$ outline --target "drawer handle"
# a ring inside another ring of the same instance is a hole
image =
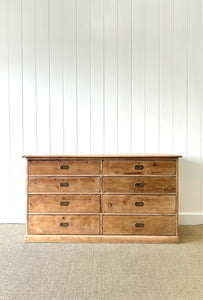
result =
[[[133,185],[136,187],[143,187],[143,183],[142,182],[138,182]]]
[[[69,169],[69,165],[62,165],[61,164],[60,169]]]
[[[69,202],[67,201],[61,201],[60,204],[62,206],[68,206],[69,204]]]
[[[144,223],[135,223],[135,227],[141,227],[139,228],[144,227]]]
[[[69,223],[67,222],[61,222],[60,225],[60,227],[68,227],[69,225]]]
[[[142,202],[135,202],[135,206],[144,206],[144,203]]]
[[[69,185],[70,184],[65,182],[65,184],[63,181],[61,184],[60,182],[60,187],[68,187]]]
[[[135,165],[134,169],[135,168],[137,170],[143,170],[144,168],[144,166],[142,165]]]

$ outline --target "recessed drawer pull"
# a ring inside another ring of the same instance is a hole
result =
[[[69,185],[69,183],[63,182],[61,184],[60,182],[60,187],[68,187]]]
[[[139,170],[143,170],[144,168],[144,166],[142,165],[135,165],[134,169]]]
[[[69,169],[69,165],[60,165],[60,169]]]
[[[60,204],[60,206],[68,206],[69,204],[69,202],[67,201],[61,201]]]
[[[144,227],[144,223],[135,223],[135,227]]]
[[[142,202],[135,202],[135,206],[144,206],[144,203]]]
[[[60,227],[68,227],[69,225],[69,223],[67,222],[61,222],[60,225]]]
[[[143,183],[142,182],[138,182],[133,185],[136,187],[143,187]]]

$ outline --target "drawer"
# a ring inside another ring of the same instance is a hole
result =
[[[104,195],[103,198],[103,212],[106,213],[134,213],[134,214],[138,213],[161,214],[175,214],[175,196],[163,196],[143,195],[145,196],[139,195],[140,196],[134,195]]]
[[[29,215],[28,220],[28,234],[49,234],[53,235],[58,234],[64,235],[71,234],[99,234],[99,216],[86,216],[76,215],[78,216],[68,215]]]
[[[34,213],[99,213],[100,211],[100,199],[99,195],[29,195],[28,198],[28,208],[29,212]]]
[[[113,234],[120,235],[175,235],[176,216],[103,216],[103,234],[109,235]]]
[[[63,161],[28,161],[28,174],[31,175],[96,175],[100,173],[100,166],[99,161],[89,160],[73,161],[69,161],[65,160]]]
[[[104,160],[103,163],[103,174],[106,175],[132,175],[136,174],[151,175],[175,175],[176,173],[176,162],[175,160],[163,161],[152,161],[146,160],[142,161],[128,160]]]
[[[109,177],[107,176],[103,178],[103,192],[106,193],[138,193],[136,194],[143,193],[176,193],[176,177],[121,177]]]
[[[86,192],[90,193],[91,192],[95,193],[99,192],[100,188],[100,178],[98,177],[29,177],[29,192],[33,192],[52,193],[76,192]]]

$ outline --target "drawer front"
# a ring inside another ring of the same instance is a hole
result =
[[[28,174],[31,175],[98,175],[100,171],[100,166],[99,161],[88,160],[80,161],[69,161],[63,160],[65,161],[28,161]]]
[[[99,234],[99,216],[83,216],[79,215],[75,216],[59,215],[29,215],[28,222],[28,234],[45,234],[54,235],[59,234],[63,235],[72,234]]]
[[[151,175],[155,174],[156,175],[175,175],[176,173],[176,161],[173,160],[169,161],[148,161],[122,160],[104,160],[103,163],[103,174],[106,175],[132,175],[136,174]]]
[[[99,192],[100,188],[100,178],[98,177],[45,177],[29,177],[29,192],[56,193],[73,192],[91,192],[95,193]]]
[[[104,177],[103,180],[103,192],[106,193],[138,193],[136,194],[143,193],[176,193],[176,177],[129,177],[125,176],[127,177]]]
[[[100,211],[100,202],[99,195],[29,195],[28,198],[28,208],[29,212],[34,213],[99,213]]]
[[[103,234],[109,235],[113,234],[120,235],[175,235],[176,216],[103,216]]]
[[[103,212],[106,213],[134,213],[134,214],[138,213],[161,214],[175,214],[175,196],[162,196],[144,195],[146,196],[138,195],[140,196],[132,195],[104,195],[103,198]]]

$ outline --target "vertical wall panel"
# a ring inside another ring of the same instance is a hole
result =
[[[10,183],[11,191],[10,198],[11,196],[10,202],[11,206],[10,211],[10,217],[13,222],[18,222],[25,221],[25,185],[22,184],[22,179],[25,179],[24,161],[22,159],[22,90],[22,75],[21,52],[21,0],[10,0],[9,3],[9,81],[10,109],[10,179]]]
[[[91,75],[90,81],[91,97],[91,143],[90,145],[92,153],[103,153],[103,100],[104,96],[103,89],[103,0],[95,0],[91,1],[90,18],[91,31],[90,32],[90,53]]]
[[[132,130],[131,109],[132,94],[131,83],[131,46],[131,11],[132,9],[131,4],[131,0],[118,0],[118,153],[131,153],[131,128]]]
[[[90,0],[86,1],[81,0],[77,0],[77,93],[78,99],[77,103],[78,119],[78,153],[90,153],[90,99],[90,46],[89,42],[90,30]]]
[[[160,121],[159,125],[160,139],[159,149],[160,153],[172,153],[173,149],[173,1],[169,0],[164,1],[160,1]]]
[[[63,95],[62,72],[62,64],[63,66],[62,57],[62,0],[57,1],[53,0],[49,0],[49,30],[50,52],[50,117],[51,139],[51,153],[63,153],[64,149],[64,144],[63,140],[64,132],[64,127],[63,100],[64,102]]]
[[[159,149],[159,87],[159,82],[160,62],[159,47],[160,39],[159,41],[160,31],[160,0],[153,0],[147,1],[146,14],[147,19],[146,28],[146,130],[145,134],[146,146],[146,152],[157,153]]]
[[[201,18],[202,1],[200,0],[195,1],[188,0],[188,112],[187,128],[188,166],[188,212],[199,212],[201,207],[200,200],[200,174],[201,174],[199,161],[201,156],[200,151],[200,145],[201,141],[200,138],[201,102],[202,92],[201,88],[202,64],[202,44],[201,39],[202,35],[201,28],[202,23]],[[190,200],[193,198],[193,201]]]
[[[132,153],[143,153],[145,150],[145,103],[146,97],[145,99],[146,59],[146,1],[140,0],[132,1],[132,142]]]
[[[48,0],[36,0],[36,62],[36,90],[37,112],[37,152],[40,154],[50,154],[50,128],[49,111],[50,113],[49,98],[49,18],[48,14],[49,10],[49,5]]]
[[[104,94],[104,110],[104,133],[105,137],[104,144],[104,153],[117,153],[118,149],[118,130],[117,125],[118,120],[117,116],[118,102],[118,67],[117,63],[118,57],[117,47],[118,39],[118,4],[116,0],[104,0]]]
[[[9,73],[8,54],[9,50],[8,35],[9,26],[8,28],[8,2],[5,0],[0,0],[0,37],[0,81],[1,85],[0,92],[0,138],[2,142],[1,150],[0,151],[2,159],[1,164],[1,168],[4,172],[0,172],[0,178],[1,186],[5,187],[1,191],[2,194],[0,200],[0,222],[5,222],[9,219],[10,191],[10,183],[9,185],[10,177],[10,144],[9,146],[10,140],[9,115],[9,106],[10,102],[9,93],[9,82],[8,77]]]
[[[36,117],[36,81],[35,73],[36,69],[35,52],[35,0],[22,0],[22,33],[23,69],[23,121],[24,149],[24,153],[31,154],[36,154],[37,152]]]
[[[77,92],[76,81],[77,71],[76,42],[77,37],[76,16],[77,12],[76,0],[71,0],[69,1],[63,0],[63,78],[64,100],[64,153],[77,153]]]
[[[188,197],[187,188],[187,163],[186,158],[187,148],[187,140],[186,136],[187,128],[187,1],[183,0],[174,1],[174,60],[173,79],[174,95],[173,99],[174,115],[174,130],[173,134],[174,144],[174,153],[178,153],[184,157],[179,161],[180,167],[179,174],[180,193],[179,207],[181,211],[186,212],[187,210],[187,201]]]

